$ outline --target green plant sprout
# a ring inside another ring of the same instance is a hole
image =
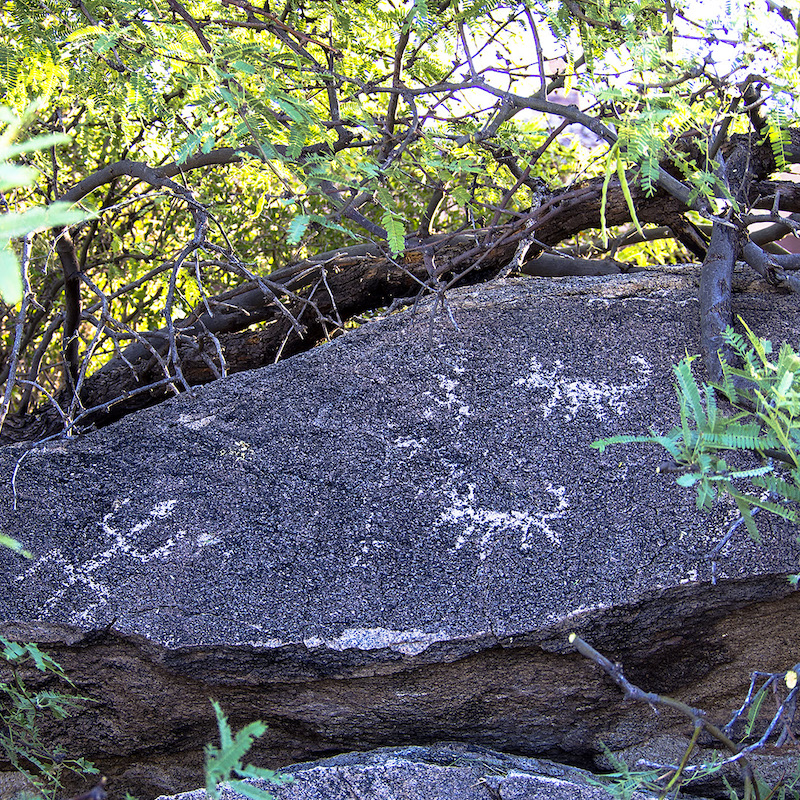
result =
[[[626,762],[614,754],[604,743],[600,742],[600,747],[614,771],[605,773],[600,778],[586,777],[589,783],[604,789],[614,797],[623,800],[631,800],[637,792],[645,791],[653,795],[661,794],[667,782],[677,773],[677,769],[667,768],[661,764],[643,769],[631,769]],[[706,764],[690,772],[686,771],[681,775],[681,780],[675,784],[682,788],[692,782],[703,779],[720,771],[716,764]]]
[[[692,363],[696,356],[687,356],[675,366],[676,390],[680,404],[680,424],[665,435],[619,435],[593,442],[592,446],[602,453],[609,445],[633,443],[658,444],[666,450],[671,458],[659,466],[657,471],[679,473],[676,482],[682,486],[695,488],[697,506],[701,510],[710,511],[715,501],[726,494],[733,499],[751,536],[758,541],[759,536],[753,515],[758,508],[773,513],[793,523],[798,521],[797,503],[800,499],[800,355],[787,344],[783,344],[775,360],[770,360],[773,350],[770,341],[757,338],[743,322],[746,338],[729,327],[724,334],[724,341],[741,360],[742,366],[737,368],[722,359],[723,381],[719,384],[698,384],[692,372]],[[744,468],[733,468],[722,455],[729,452],[750,456],[750,463]],[[734,412],[725,414],[718,405],[717,391],[727,397]]]
[[[220,793],[220,784],[226,784],[236,793],[255,800],[274,800],[273,796],[264,790],[250,783],[245,779],[260,779],[276,785],[281,785],[292,780],[291,776],[280,775],[271,770],[250,765],[242,765],[242,759],[252,746],[255,739],[263,735],[267,727],[262,721],[252,722],[233,735],[226,718],[219,704],[212,699],[212,705],[215,711],[220,739],[220,748],[208,743],[205,748],[206,759],[205,772],[207,797],[218,800]],[[236,777],[231,781],[231,775]]]
[[[33,558],[32,553],[24,548],[24,546],[17,540],[5,534],[0,533],[0,547],[4,547],[11,550],[25,558],[29,559]]]
[[[0,684],[0,751],[15,770],[24,776],[36,796],[51,800],[62,794],[62,779],[69,773],[82,777],[99,772],[92,763],[83,758],[70,758],[62,748],[46,745],[41,736],[39,728],[43,714],[48,714],[59,720],[66,718],[90,698],[47,689],[32,691],[20,676],[20,668],[33,666],[41,672],[50,673],[66,683],[71,688],[75,688],[58,663],[32,643],[22,644],[0,637],[0,657],[13,671],[10,680]]]

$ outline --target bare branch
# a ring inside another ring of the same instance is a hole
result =
[[[570,633],[569,640],[582,655],[597,664],[622,690],[626,698],[643,702],[653,707],[660,705],[668,707],[689,718],[696,730],[703,729],[710,734],[739,761],[741,773],[746,787],[746,795],[750,794],[750,787],[754,787],[754,775],[752,766],[740,748],[719,728],[708,720],[704,712],[672,697],[642,690],[625,678],[622,665],[611,661],[596,650],[575,633]],[[687,754],[692,750],[696,741],[696,735],[690,744]]]

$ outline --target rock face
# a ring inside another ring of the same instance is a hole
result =
[[[653,472],[662,454],[643,447],[614,448],[601,457],[589,444],[598,437],[670,426],[677,415],[670,366],[698,345],[696,290],[693,271],[609,278],[511,281],[451,292],[449,314],[405,313],[367,325],[323,347],[261,371],[236,375],[77,439],[0,451],[0,527],[37,554],[31,562],[0,552],[6,587],[0,597],[0,635],[45,644],[93,703],[62,732],[72,752],[94,758],[119,789],[142,799],[199,786],[203,744],[216,736],[209,696],[221,702],[234,728],[260,717],[270,725],[252,760],[276,766],[347,750],[457,740],[522,754],[591,763],[601,740],[613,748],[633,747],[658,731],[689,729],[683,722],[622,700],[616,687],[566,643],[571,629],[626,667],[627,677],[648,689],[671,693],[723,720],[739,705],[753,669],[779,671],[795,663],[800,601],[784,575],[799,568],[795,533],[763,515],[761,545],[739,532],[712,564],[706,556],[734,516],[729,507],[710,520],[696,513],[692,494]],[[797,342],[796,300],[779,295],[743,292],[735,308],[757,334]]]

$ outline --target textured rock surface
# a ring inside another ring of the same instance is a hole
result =
[[[761,546],[738,534],[719,557],[713,586],[708,551],[724,532],[731,508],[710,521],[694,512],[692,495],[652,472],[662,455],[648,448],[617,448],[600,457],[589,445],[596,437],[669,425],[676,413],[670,366],[698,344],[695,274],[673,274],[547,281],[521,280],[452,292],[453,317],[399,314],[271,368],[226,379],[79,439],[0,451],[0,526],[37,553],[33,563],[0,552],[7,587],[0,596],[0,634],[47,643],[84,693],[98,699],[63,732],[71,750],[95,758],[118,786],[142,798],[198,786],[203,744],[216,734],[209,696],[219,699],[235,727],[260,717],[271,725],[256,754],[274,766],[352,749],[457,739],[515,752],[589,761],[601,739],[613,747],[632,746],[677,722],[626,702],[599,671],[569,650],[565,637],[572,628],[626,667],[627,675],[645,687],[675,694],[721,718],[739,705],[751,669],[777,671],[795,663],[800,601],[783,576],[799,567],[795,534],[763,517]],[[734,306],[756,332],[796,342],[796,299],[745,291]]]
[[[592,776],[584,771],[544,760],[516,757],[480,748],[448,743],[430,747],[387,748],[365,753],[351,753],[315,762],[293,765],[282,772],[292,777],[292,782],[279,786],[257,780],[254,785],[270,792],[276,800],[402,800],[537,800],[611,800],[613,795],[590,781]],[[159,800],[206,800],[205,789]],[[242,800],[243,796],[226,787],[221,792],[221,800]],[[637,792],[631,796],[631,800],[648,800],[649,795]]]

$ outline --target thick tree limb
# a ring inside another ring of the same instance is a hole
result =
[[[718,381],[722,379],[721,357],[727,361],[731,361],[732,351],[722,340],[722,334],[732,322],[732,308],[731,303],[733,271],[734,265],[739,253],[738,232],[734,227],[715,223],[707,255],[701,270],[699,296],[701,331],[700,349],[703,360],[712,381]]]
[[[61,262],[64,281],[64,307],[63,340],[62,349],[66,372],[70,388],[74,390],[76,386],[80,366],[78,328],[81,316],[80,277],[75,248],[68,229],[59,229],[56,239],[56,251]]]
[[[751,200],[755,202],[762,198],[753,196],[753,185],[756,180],[770,173],[775,167],[774,155],[768,145],[753,146],[750,137],[739,135],[731,138],[730,144],[717,157],[719,180],[728,190],[733,201],[731,212],[738,208],[738,213],[730,213],[728,219],[715,219],[708,251],[701,272],[699,293],[701,336],[700,349],[707,372],[714,382],[722,379],[722,360],[730,362],[733,356],[732,350],[724,343],[722,334],[733,323],[732,304],[732,282],[734,265],[741,253],[744,224],[740,222],[742,210],[748,208]],[[790,144],[785,148],[787,160],[800,159],[800,136],[793,130]],[[755,123],[760,117],[760,109],[754,107],[751,114]],[[747,248],[748,255],[754,259],[753,248]],[[764,266],[764,275],[770,271]],[[752,89],[748,96],[753,99]]]

